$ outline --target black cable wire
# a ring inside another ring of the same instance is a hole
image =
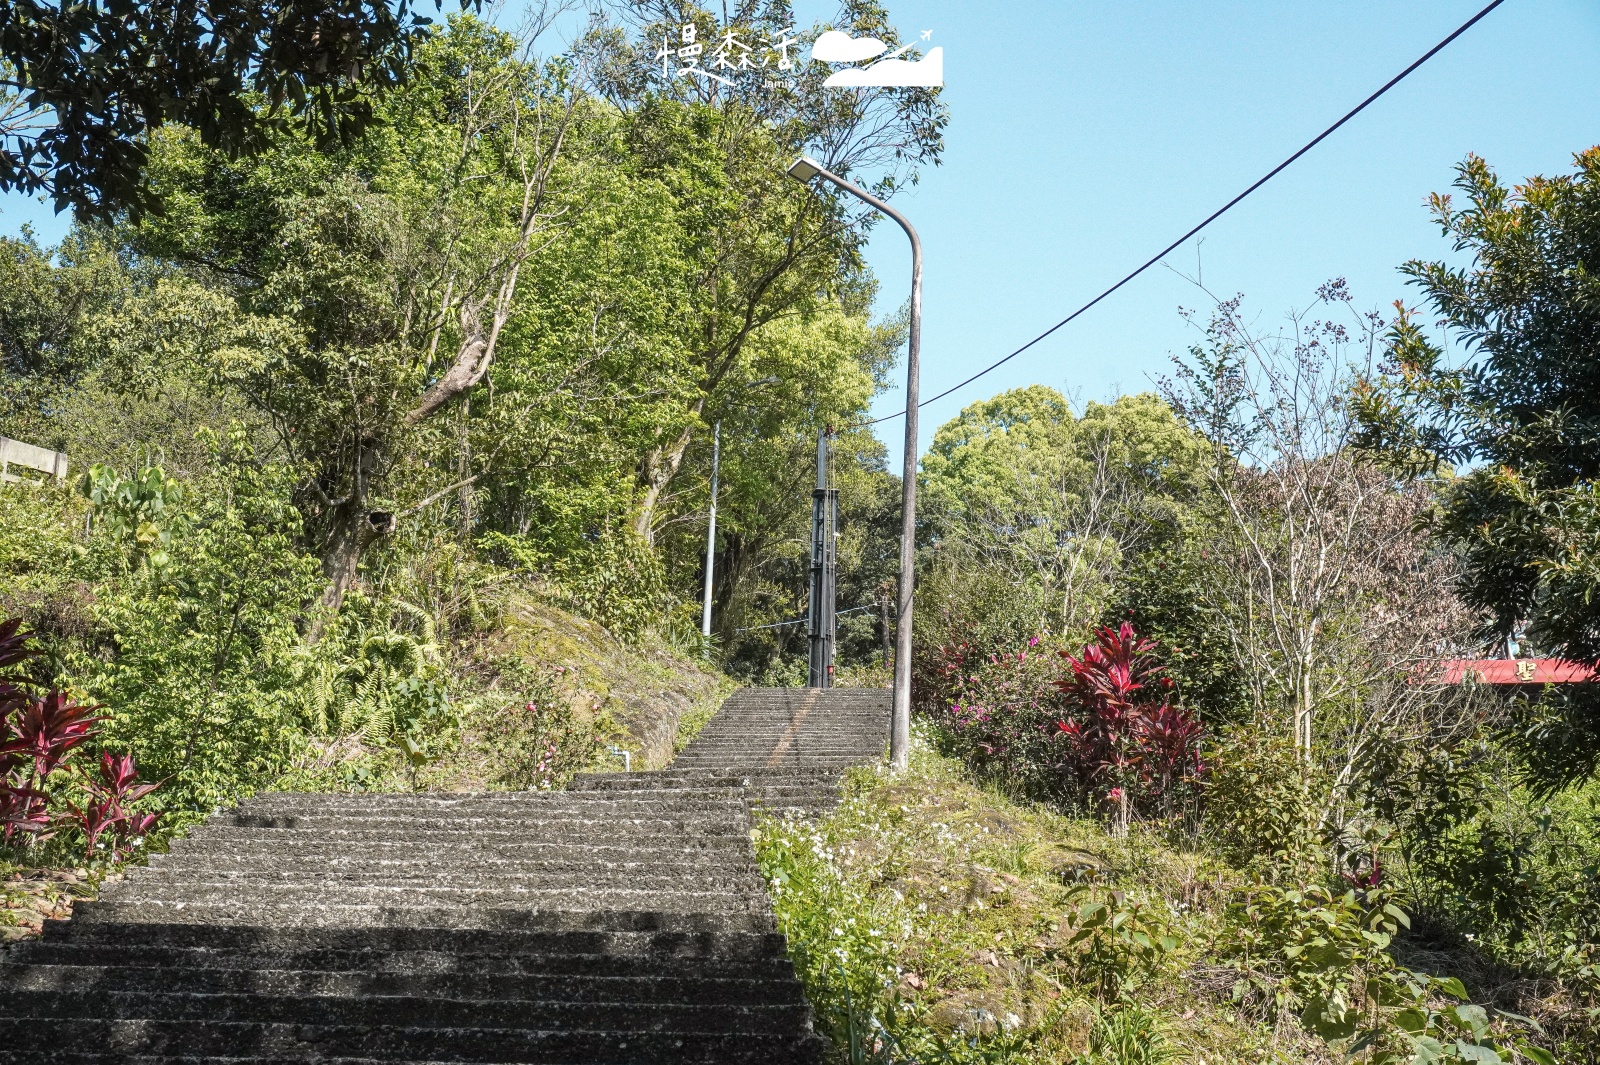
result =
[[[917,404],[919,410],[974,382],[1039,343],[1095,306],[1148,269],[1262,186],[1332,134],[1473,26],[1506,0],[1494,0],[1333,124],[1246,189],[1141,265],[1049,329],[996,362],[940,393]],[[860,428],[889,421],[904,415],[902,410],[879,418],[853,424],[850,428]]]

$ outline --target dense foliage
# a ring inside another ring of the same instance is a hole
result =
[[[473,782],[554,786],[625,737],[549,663],[518,661],[518,625],[544,601],[590,617],[632,645],[663,643],[751,675],[788,676],[801,650],[784,622],[802,612],[811,455],[818,431],[858,420],[891,367],[904,325],[870,318],[876,284],[859,257],[871,219],[783,173],[796,151],[813,152],[889,194],[938,157],[945,111],[929,89],[849,91],[819,109],[825,65],[798,67],[789,86],[707,95],[663,74],[653,58],[662,19],[710,20],[710,12],[621,4],[561,54],[540,55],[540,37],[516,38],[466,14],[420,36],[404,8],[361,9],[377,21],[344,44],[395,56],[399,67],[370,70],[360,118],[333,140],[280,115],[273,87],[298,68],[282,47],[213,86],[239,112],[237,138],[189,113],[154,113],[131,152],[139,188],[161,211],[109,211],[49,249],[25,232],[6,241],[0,261],[0,433],[70,454],[70,482],[0,487],[0,610],[39,633],[41,677],[104,706],[103,746],[135,754],[176,824],[270,784],[407,787],[465,772]],[[879,442],[859,429],[838,432],[831,476],[846,494],[845,591],[876,607],[890,572],[893,489]],[[698,634],[712,425],[722,436],[714,636]],[[847,614],[843,666],[881,666],[886,616]],[[880,7],[848,4],[839,24],[889,35]],[[749,29],[793,24],[786,6],[738,13]],[[83,175],[113,206],[127,189]],[[240,97],[238,77],[260,78],[260,95]]]
[[[1237,299],[1216,299],[1210,317],[1192,317],[1199,339],[1154,394],[1076,410],[1040,385],[974,404],[938,430],[922,469],[926,495],[915,698],[938,746],[996,787],[1101,821],[1113,836],[1145,833],[1210,854],[1258,880],[1229,920],[1256,927],[1240,940],[1238,1001],[1276,1025],[1293,1024],[1361,1060],[1545,1060],[1537,1047],[1489,1043],[1488,1017],[1461,997],[1537,1016],[1564,1054],[1593,1061],[1600,996],[1593,921],[1597,798],[1584,739],[1590,685],[1513,696],[1442,683],[1447,660],[1510,653],[1568,654],[1587,662],[1584,579],[1582,377],[1588,356],[1587,208],[1593,165],[1584,155],[1576,177],[1528,183],[1513,199],[1476,160],[1462,170],[1472,209],[1435,201],[1442,223],[1476,257],[1470,269],[1410,265],[1447,321],[1483,353],[1463,369],[1450,369],[1411,313],[1359,313],[1341,280],[1322,286],[1311,309],[1263,332]],[[1483,463],[1452,476],[1446,462]]]
[[[1442,493],[1437,529],[1464,556],[1463,596],[1486,614],[1485,632],[1538,653],[1600,663],[1600,611],[1595,598],[1595,494],[1600,465],[1593,429],[1600,410],[1600,315],[1595,276],[1600,259],[1600,148],[1578,154],[1575,172],[1508,188],[1482,158],[1470,157],[1460,168],[1456,186],[1465,203],[1443,193],[1432,197],[1433,215],[1456,252],[1470,256],[1465,265],[1414,261],[1404,267],[1462,350],[1454,359],[1419,326],[1416,310],[1402,307],[1389,335],[1389,361],[1359,395],[1366,443],[1404,470],[1462,470]],[[1547,781],[1566,782],[1591,774],[1600,761],[1600,701],[1585,687],[1528,714],[1524,749]]]
[[[208,146],[232,154],[263,149],[276,131],[300,123],[325,144],[353,137],[373,121],[372,92],[399,84],[407,76],[413,48],[431,22],[413,10],[409,0],[283,0],[211,0],[201,3],[60,3],[14,0],[0,10],[0,189],[51,193],[59,210],[70,207],[82,218],[111,219],[124,210],[160,210],[162,202],[144,179],[149,133],[168,122],[192,127]]]

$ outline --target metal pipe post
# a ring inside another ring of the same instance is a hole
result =
[[[720,454],[720,420],[714,426],[714,443],[706,552],[702,630],[703,637],[710,637],[712,605],[717,504]]]
[[[813,503],[808,615],[809,630],[808,671],[808,688],[831,688],[834,665],[837,492],[827,487],[827,470],[830,429],[819,430],[817,453],[817,486],[813,493]]]
[[[915,572],[915,513],[916,497],[922,259],[920,239],[907,219],[880,199],[826,169],[808,157],[802,157],[789,167],[789,175],[807,183],[819,176],[895,221],[909,237],[912,254],[912,281],[908,345],[899,586],[897,604],[893,700],[889,759],[894,770],[906,769],[909,755],[911,658]]]

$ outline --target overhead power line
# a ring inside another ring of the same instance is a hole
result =
[[[1506,0],[1494,0],[1322,132],[1235,197],[1132,271],[1044,332],[1002,358],[955,385],[918,404],[921,409],[969,385],[1033,347],[1091,309],[1147,270],[1265,184],[1331,135],[1502,4]],[[873,420],[857,423],[851,428],[860,428],[889,421],[904,416],[902,410]]]

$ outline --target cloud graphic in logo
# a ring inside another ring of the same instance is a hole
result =
[[[874,58],[887,50],[887,44],[874,37],[852,38],[849,34],[836,30],[830,30],[821,34],[814,43],[811,56],[815,60],[832,63],[855,63]]]
[[[942,61],[943,53],[942,47],[934,47],[923,59],[912,61],[892,57],[867,68],[850,68],[834,72],[824,83],[824,87],[941,87],[943,83]]]

